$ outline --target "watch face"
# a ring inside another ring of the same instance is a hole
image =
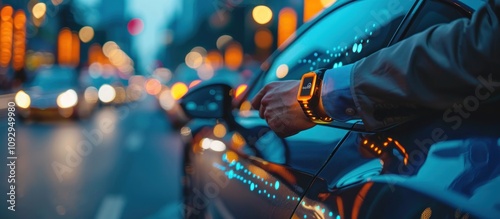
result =
[[[304,77],[301,84],[302,84],[300,95],[302,97],[308,97],[312,96],[312,92],[314,87],[313,81],[314,83],[314,76],[307,76],[309,77]]]

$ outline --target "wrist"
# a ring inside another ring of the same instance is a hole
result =
[[[299,90],[297,96],[297,100],[305,114],[313,122],[322,124],[326,123],[330,123],[333,119],[327,114],[322,102],[321,92],[322,88],[322,81],[324,73],[326,69],[318,69],[318,70],[307,73],[303,75],[299,86]]]

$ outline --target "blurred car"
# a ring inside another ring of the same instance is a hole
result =
[[[105,66],[105,67],[98,63],[93,63],[89,68],[82,71],[82,75],[80,77],[81,84],[88,89],[96,90],[98,94],[98,99],[100,104],[105,105],[118,105],[127,103],[135,100],[128,96],[126,91],[128,83],[128,80],[121,78],[114,68]]]
[[[469,16],[484,1],[410,0],[365,0],[361,1],[338,1],[311,22],[305,24],[285,46],[280,48],[263,66],[268,66],[240,98],[233,98],[234,88],[225,84],[214,84],[199,86],[188,93],[181,101],[182,108],[192,120],[180,130],[185,146],[184,169],[184,208],[185,218],[386,218],[500,218],[500,199],[496,192],[500,187],[499,168],[500,148],[498,128],[499,118],[483,118],[486,114],[476,113],[462,123],[461,129],[454,130],[440,115],[421,118],[379,133],[372,133],[365,130],[361,121],[352,121],[345,123],[334,122],[324,125],[319,125],[286,138],[281,138],[272,132],[256,110],[251,109],[249,102],[264,85],[277,80],[300,79],[303,73],[320,68],[333,68],[354,62],[433,25]],[[392,148],[380,153],[382,147]]]
[[[32,81],[24,85],[22,89],[16,93],[15,98],[14,97],[20,118],[42,119],[65,118],[77,118],[89,116],[97,103],[97,93],[92,90],[83,90],[79,85],[77,72],[74,68],[61,66],[45,66],[39,68],[35,73]]]

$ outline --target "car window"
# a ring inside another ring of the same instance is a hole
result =
[[[280,54],[279,54],[263,77],[258,81],[249,94],[250,100],[264,85],[273,81],[282,80],[300,79],[304,73],[320,68],[334,68],[343,66],[354,62],[388,45],[391,39],[404,17],[415,1],[413,0],[367,0],[363,1],[354,1],[342,6],[326,15],[303,34],[301,35]]]
[[[77,81],[76,74],[77,73],[70,69],[60,68],[45,68],[38,71],[31,85],[34,86],[38,86],[44,88],[55,88],[59,86],[64,86],[62,87],[71,86],[75,86]]]
[[[405,38],[422,31],[434,25],[442,23],[448,23],[456,19],[467,17],[469,15],[455,5],[442,1],[432,0],[430,1],[426,1],[417,14],[405,34]]]

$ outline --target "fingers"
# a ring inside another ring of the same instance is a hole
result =
[[[251,104],[254,109],[260,109],[262,97],[263,98],[267,92],[267,86],[266,86],[260,90],[253,99],[252,98]]]

